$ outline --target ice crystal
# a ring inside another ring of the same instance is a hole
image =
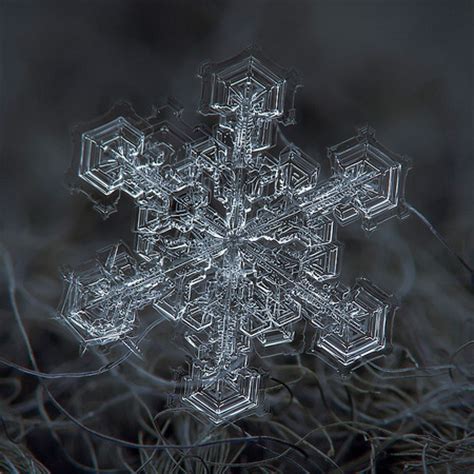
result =
[[[276,66],[255,50],[248,50],[223,63],[208,63],[201,69],[202,91],[200,113],[219,118],[212,132],[203,127],[192,130],[181,121],[179,110],[171,104],[155,111],[151,117],[141,118],[128,106],[121,105],[83,134],[75,171],[86,185],[82,188],[94,199],[96,209],[106,215],[114,210],[119,193],[128,194],[137,204],[135,251],[131,252],[122,242],[104,249],[89,264],[65,274],[66,287],[59,313],[86,345],[123,342],[133,349],[139,311],[148,306],[184,330],[184,340],[194,355],[192,367],[182,381],[181,402],[216,423],[247,414],[260,406],[261,372],[248,367],[254,351],[275,353],[293,341],[297,349],[319,353],[343,372],[383,353],[390,343],[390,321],[396,308],[393,299],[366,279],[359,279],[351,289],[339,282],[340,246],[336,236],[337,228],[360,219],[363,229],[371,231],[388,218],[405,216],[404,183],[409,163],[377,142],[373,129],[359,128],[357,135],[327,150],[333,174],[321,181],[318,163],[283,137],[280,127],[294,122],[294,95],[298,84],[295,73]],[[110,196],[104,202],[93,196]]]

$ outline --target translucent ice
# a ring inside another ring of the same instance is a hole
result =
[[[147,118],[138,117],[128,105],[117,106],[108,116],[83,133],[76,171],[84,184],[82,188],[90,197],[105,195],[103,203],[94,198],[97,209],[107,215],[114,207],[107,196],[127,194],[137,203],[135,251],[131,252],[123,243],[106,248],[82,268],[65,273],[66,286],[59,313],[86,345],[132,341],[139,311],[148,305],[184,329],[184,339],[194,355],[193,367],[183,381],[182,402],[216,423],[249,413],[259,406],[261,373],[248,367],[254,348],[271,350],[292,342],[299,331],[307,329],[312,335],[304,350],[315,351],[344,372],[384,352],[390,341],[390,320],[395,310],[393,299],[369,281],[361,278],[351,289],[339,282],[340,248],[336,228],[360,220],[364,230],[371,231],[388,218],[405,216],[404,183],[409,166],[406,160],[381,146],[370,127],[359,129],[357,135],[327,150],[333,174],[321,182],[318,163],[282,137],[279,127],[293,122],[296,75],[272,63],[253,50],[248,50],[226,62],[204,65],[199,73],[202,80],[201,114],[217,116],[218,122],[211,133],[203,127],[192,130],[182,122],[177,107],[168,104]]]

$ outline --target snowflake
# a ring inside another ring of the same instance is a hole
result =
[[[255,352],[281,353],[284,345],[320,354],[343,373],[385,352],[390,342],[390,322],[396,308],[393,299],[366,279],[359,279],[351,289],[339,282],[340,246],[336,236],[337,227],[359,220],[368,232],[393,216],[407,216],[403,190],[409,161],[384,148],[376,139],[372,128],[359,128],[357,135],[327,150],[333,174],[326,180],[319,180],[320,166],[283,136],[279,127],[294,122],[294,95],[298,85],[295,73],[276,66],[255,50],[247,50],[226,62],[204,65],[200,72],[202,83],[201,114],[219,117],[212,133],[204,127],[191,129],[180,120],[180,111],[173,103],[154,111],[149,118],[138,117],[130,106],[121,104],[82,135],[76,170],[96,208],[105,215],[113,212],[121,192],[129,195],[137,205],[135,250],[131,252],[122,242],[108,247],[81,268],[65,273],[66,285],[59,313],[85,345],[122,342],[134,351],[138,324],[137,312],[151,306],[159,318],[165,318],[183,327],[183,340],[193,355],[192,367],[182,381],[181,402],[216,423],[254,412],[261,404],[261,372],[248,367]],[[99,202],[98,194],[107,198]]]

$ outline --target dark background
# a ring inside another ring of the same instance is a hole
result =
[[[469,1],[257,1],[121,1],[0,0],[0,78],[1,240],[13,264],[25,323],[44,372],[53,370],[66,360],[79,360],[75,341],[50,317],[60,298],[61,284],[58,268],[64,264],[78,264],[104,245],[122,239],[131,243],[132,206],[125,202],[111,219],[103,222],[83,196],[71,195],[64,185],[64,175],[70,164],[72,150],[71,129],[104,113],[119,99],[130,101],[144,115],[172,95],[185,107],[184,120],[193,124],[201,120],[196,113],[201,85],[196,76],[199,65],[206,60],[220,61],[234,55],[253,43],[261,46],[265,54],[283,66],[297,68],[304,86],[297,94],[297,125],[285,130],[289,138],[326,166],[325,149],[353,135],[355,126],[368,123],[376,129],[379,140],[397,153],[409,155],[414,162],[407,184],[407,200],[426,215],[464,259],[474,262],[473,163],[473,3]],[[410,349],[422,366],[443,366],[455,350],[472,337],[473,292],[468,275],[415,217],[402,222],[390,221],[367,239],[357,225],[343,231],[340,238],[346,243],[343,275],[349,284],[358,275],[367,276],[399,297],[401,302],[393,340]],[[29,364],[13,319],[3,274],[0,325],[2,356],[23,365]],[[74,472],[46,430],[25,438],[28,447],[52,472]],[[35,378],[21,377],[23,402],[33,393]],[[316,407],[321,402],[319,392],[309,390],[305,405]],[[412,387],[404,387],[422,407],[422,394]],[[246,460],[254,460],[264,455],[250,450]],[[19,375],[5,368],[5,381]],[[157,332],[155,342],[160,347],[162,335]],[[470,346],[461,352],[467,361]],[[68,431],[69,441],[79,434]],[[352,449],[369,449],[363,443]],[[437,377],[429,389],[436,391]],[[307,393],[299,385],[294,392]],[[102,401],[110,395],[101,390]],[[350,454],[341,460],[352,462]]]

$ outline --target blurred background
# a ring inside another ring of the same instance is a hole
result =
[[[107,112],[119,99],[131,102],[139,114],[147,115],[171,95],[184,106],[184,121],[197,125],[200,84],[196,74],[201,62],[223,60],[256,43],[274,62],[298,70],[304,87],[297,92],[295,125],[285,129],[286,136],[329,170],[325,149],[353,135],[355,126],[370,123],[383,145],[414,160],[406,191],[407,201],[423,213],[463,258],[474,265],[473,64],[473,1],[418,1],[201,0],[109,1],[0,0],[0,225],[3,261],[0,285],[0,357],[24,367],[32,367],[12,311],[13,293],[41,370],[45,373],[96,370],[110,354],[80,354],[76,339],[53,318],[63,288],[58,268],[83,262],[97,250],[120,239],[132,244],[133,204],[122,198],[118,212],[104,222],[84,196],[69,193],[64,180],[72,158],[72,129]],[[88,435],[56,409],[36,378],[4,364],[0,368],[0,472],[26,472],[160,472],[371,472],[468,472],[472,471],[473,334],[474,287],[469,274],[413,215],[403,222],[392,220],[367,237],[356,223],[339,233],[344,244],[343,280],[350,285],[356,276],[366,276],[400,299],[392,355],[344,380],[311,356],[266,359],[262,364],[277,381],[267,382],[269,413],[213,430],[183,411],[166,411],[167,394],[172,390],[173,369],[185,362],[182,352],[169,342],[173,327],[160,326],[147,338],[143,362],[137,359],[111,373],[85,379],[46,379],[47,385],[65,406],[88,426],[121,439],[146,443],[192,444],[204,440],[223,440],[209,449],[144,451],[127,449]],[[282,443],[231,443],[224,440],[244,436],[273,436],[304,449],[307,457]]]

